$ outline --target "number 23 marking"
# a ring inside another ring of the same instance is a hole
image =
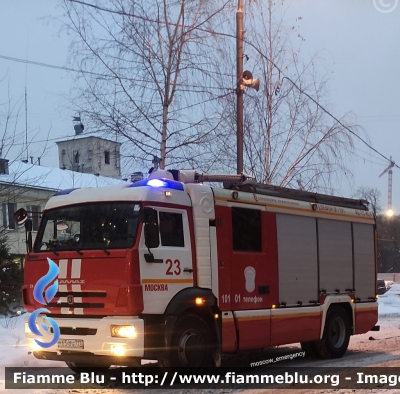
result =
[[[180,261],[176,259],[173,261],[170,259],[168,259],[164,262],[168,265],[169,265],[166,271],[166,275],[180,275],[181,271],[180,265]]]

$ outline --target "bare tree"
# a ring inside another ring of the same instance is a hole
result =
[[[209,68],[210,45],[209,40],[212,20],[225,5],[206,1],[174,0],[137,1],[119,0],[93,0],[90,4],[77,0],[64,0],[64,7],[68,22],[66,28],[74,33],[76,38],[71,47],[72,61],[76,61],[82,71],[78,83],[77,94],[74,103],[81,114],[89,123],[89,129],[130,144],[125,144],[125,155],[135,159],[137,164],[152,160],[153,156],[159,157],[161,168],[170,165],[193,160],[196,156],[195,151],[218,125],[218,118],[211,111],[202,93],[212,91],[213,72]]]
[[[381,192],[377,188],[367,187],[361,186],[363,187],[359,187],[355,193],[355,198],[360,198],[366,200],[369,204],[372,211],[374,215],[375,218],[376,216],[381,214],[382,209],[380,205]]]
[[[0,158],[8,159],[10,163],[22,160],[28,162],[32,154],[41,158],[46,151],[50,130],[47,133],[47,137],[39,149],[33,150],[32,143],[38,135],[39,130],[32,134],[32,130],[28,133],[26,118],[23,113],[24,105],[24,101],[22,97],[15,98],[11,92],[9,82],[5,76],[0,78],[0,85],[3,94],[0,100]],[[0,175],[4,169],[0,168]],[[32,155],[31,161],[34,160]],[[25,123],[23,120],[25,117]]]
[[[78,62],[82,72],[75,105],[82,115],[89,119],[91,129],[130,143],[125,145],[125,155],[134,158],[137,166],[159,156],[161,168],[172,165],[191,166],[203,171],[234,171],[236,164],[236,117],[235,92],[238,82],[235,73],[235,8],[220,1],[213,2],[182,0],[171,2],[164,0],[137,2],[122,0],[83,2],[79,0],[63,0],[68,21],[67,28],[77,34],[77,40],[72,46],[72,59]],[[255,176],[259,181],[284,186],[332,192],[334,181],[349,177],[351,173],[344,162],[354,147],[353,137],[360,130],[351,120],[351,114],[347,114],[337,121],[324,110],[329,107],[327,78],[317,72],[318,56],[304,62],[300,57],[302,37],[296,24],[287,27],[281,18],[276,17],[279,4],[268,2],[245,2],[245,65],[261,82],[261,90],[257,93],[248,89],[245,96],[245,171]]]
[[[28,138],[27,127],[27,122],[21,121],[24,117],[22,113],[24,105],[24,100],[20,98],[15,99],[11,93],[11,89],[6,77],[0,78],[0,84],[2,91],[6,93],[0,102],[0,214],[1,218],[0,223],[0,237],[3,240],[0,244],[5,244],[6,237],[8,241],[7,247],[10,246],[14,253],[19,241],[16,235],[17,226],[14,219],[14,213],[18,205],[24,204],[24,206],[37,206],[39,199],[42,203],[52,194],[52,190],[48,192],[45,197],[41,198],[38,191],[40,187],[35,191],[35,185],[40,185],[42,180],[32,169],[34,164],[32,155],[31,162],[28,152],[28,148],[33,153],[42,157],[47,148],[46,142],[37,150],[33,150],[31,142],[37,135],[36,133]],[[38,222],[38,213],[35,218]]]
[[[351,114],[344,115],[338,123],[324,109],[329,108],[328,87],[326,77],[317,72],[318,55],[305,62],[301,60],[300,52],[303,39],[298,26],[300,18],[287,27],[282,18],[277,16],[282,8],[282,2],[275,3],[270,0],[259,2],[247,2],[246,7],[244,54],[245,67],[262,82],[259,92],[247,88],[245,93],[244,150],[244,170],[256,177],[258,181],[283,186],[331,192],[334,180],[349,176],[351,173],[346,166],[346,159],[354,147],[353,138],[358,129],[351,121]],[[224,158],[223,164],[232,170],[235,166],[235,124],[234,97],[223,98],[226,103],[230,100],[230,105],[224,105],[223,126],[217,143],[210,147],[216,158],[222,154]],[[231,47],[226,50],[221,69],[229,76],[235,64],[233,42]],[[236,76],[223,79],[223,85],[237,86]],[[230,116],[225,116],[228,109]]]
[[[26,155],[25,137],[25,133],[19,126],[19,122],[23,106],[23,102],[21,99],[15,100],[12,96],[9,84],[6,79],[6,77],[0,78],[0,86],[7,88],[2,91],[8,92],[4,98],[0,103],[0,158],[6,158],[17,143],[23,148],[13,154],[19,156]]]
[[[378,255],[378,264],[379,272],[400,272],[400,215],[395,215],[391,217],[381,214],[377,216],[378,249],[377,247]]]

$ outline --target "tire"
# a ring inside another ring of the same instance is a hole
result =
[[[100,365],[89,365],[85,363],[70,362],[66,362],[66,365],[74,372],[79,374],[82,372],[93,372],[101,374],[106,372],[109,368],[108,366]]]
[[[196,315],[186,315],[178,321],[171,339],[171,348],[167,353],[167,360],[160,364],[172,367],[207,367],[212,365],[212,336],[210,332],[210,329],[204,320],[200,317]]]
[[[328,311],[326,319],[323,337],[319,344],[317,345],[320,356],[326,358],[339,358],[343,356],[348,347],[351,329],[349,317],[344,308],[340,307],[332,306]]]
[[[309,342],[303,342],[301,343],[301,347],[307,357],[316,358],[318,358],[319,354],[317,345],[317,341],[313,341]]]

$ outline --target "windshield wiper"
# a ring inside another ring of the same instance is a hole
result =
[[[110,255],[110,251],[109,253],[108,249],[105,248],[107,247],[102,246],[101,249],[108,255]]]
[[[79,248],[75,245],[71,244],[69,244],[70,247],[80,255],[84,255],[83,254]]]
[[[69,250],[73,250],[76,251],[79,255],[83,255],[83,254],[79,248],[75,245],[72,243],[70,242],[72,241],[59,240],[58,242],[62,244],[66,245],[71,249]]]
[[[50,242],[43,242],[44,245],[46,245],[46,248],[51,251],[57,256],[59,255],[55,250],[55,249],[54,245]]]

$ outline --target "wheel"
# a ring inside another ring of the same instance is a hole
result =
[[[313,358],[315,358],[319,356],[318,348],[317,345],[317,341],[313,341],[309,342],[302,342],[301,345],[302,350],[304,351],[306,356]]]
[[[345,310],[341,307],[332,306],[328,311],[326,319],[323,337],[317,347],[319,347],[319,353],[321,357],[329,358],[339,358],[343,356],[348,347],[350,336],[350,332],[351,330],[349,317]]]
[[[93,364],[94,365],[90,365],[86,363],[72,362],[66,362],[66,365],[74,372],[79,374],[82,372],[89,372],[104,373],[108,370],[109,366]]]
[[[160,364],[164,365],[168,364],[169,367],[204,367],[212,365],[212,336],[210,332],[210,329],[203,319],[196,315],[186,315],[177,323],[171,341],[171,348],[167,353],[167,360],[165,360]]]

